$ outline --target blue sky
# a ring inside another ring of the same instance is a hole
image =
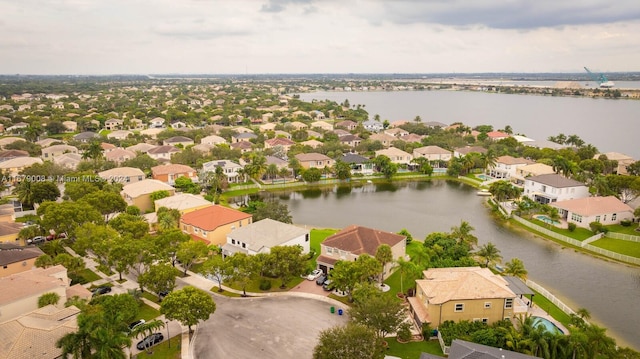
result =
[[[223,74],[266,73],[401,73],[501,72],[581,72],[584,65],[601,72],[640,71],[640,1],[634,0],[535,0],[221,0],[0,0],[0,74],[99,74],[198,73]]]

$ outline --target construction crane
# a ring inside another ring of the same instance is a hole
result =
[[[587,67],[583,67],[586,71],[594,81],[598,83],[600,88],[611,88],[615,86],[615,84],[607,79],[607,78],[604,74],[600,74],[598,75],[589,70]]]

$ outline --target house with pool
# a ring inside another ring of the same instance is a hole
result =
[[[606,197],[590,197],[561,201],[556,202],[551,204],[551,206],[557,208],[561,218],[567,221],[567,223],[575,223],[577,227],[589,228],[590,222],[598,222],[604,225],[611,225],[618,224],[624,220],[633,220],[634,217],[632,208],[614,196],[608,196]]]
[[[419,328],[426,322],[433,328],[437,328],[445,321],[479,321],[490,324],[503,320],[511,320],[517,316],[528,312],[530,300],[526,303],[522,296],[533,295],[532,291],[520,280],[514,277],[505,277],[493,274],[488,268],[474,267],[459,267],[457,268],[432,268],[423,272],[423,279],[416,280],[416,291],[414,296],[408,298],[411,313]]]

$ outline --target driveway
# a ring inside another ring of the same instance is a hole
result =
[[[193,357],[198,359],[217,358],[253,359],[257,358],[266,359],[272,358],[287,359],[312,358],[312,352],[318,340],[318,335],[321,330],[346,323],[348,317],[330,313],[331,304],[319,300],[288,296],[253,298],[228,298],[215,295],[214,299],[217,305],[217,310],[209,320],[200,324],[193,342]]]
[[[324,291],[322,285],[317,285],[315,280],[311,281],[305,279],[305,280],[295,287],[288,291],[295,292],[310,293],[323,296],[327,296],[332,292]]]

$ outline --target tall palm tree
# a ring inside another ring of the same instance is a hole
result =
[[[35,199],[35,195],[31,185],[33,183],[30,181],[21,181],[15,189],[14,192],[17,195],[18,199],[22,204],[30,207],[33,206]]]
[[[512,258],[509,262],[505,263],[505,267],[504,274],[515,276],[520,278],[525,279],[528,273],[529,272],[525,269],[524,264],[520,259],[516,258]]]
[[[396,265],[400,274],[400,279],[401,293],[405,294],[404,293],[404,278],[413,278],[412,281],[420,277],[420,269],[414,262],[408,261],[401,257],[396,260]]]
[[[476,254],[480,257],[485,260],[484,266],[489,268],[489,265],[501,261],[502,257],[500,254],[500,250],[491,242],[487,243],[480,248]]]
[[[62,349],[61,356],[66,359],[67,358],[80,359],[89,358],[91,355],[91,345],[89,339],[88,333],[79,330],[78,332],[72,332],[65,335],[56,342],[56,347],[57,347]]]
[[[93,141],[85,151],[83,152],[82,157],[84,159],[93,159],[95,162],[103,157],[103,151],[100,142],[96,141]]]
[[[455,226],[451,227],[451,234],[459,243],[463,243],[467,244],[471,248],[477,244],[478,239],[471,233],[475,228],[465,221],[461,221],[459,226]]]
[[[145,323],[135,328],[128,335],[133,338],[137,337],[142,332],[144,337],[145,337],[150,335],[165,327],[165,322],[156,319]],[[145,348],[149,353],[150,347]],[[166,338],[169,339],[171,338]]]
[[[276,164],[271,164],[266,167],[265,174],[271,179],[275,178],[278,174],[278,168]]]
[[[612,356],[616,349],[616,344],[614,339],[606,335],[606,329],[593,324],[586,326],[585,334],[587,339],[587,347],[588,358],[594,359],[597,358],[607,358]]]

